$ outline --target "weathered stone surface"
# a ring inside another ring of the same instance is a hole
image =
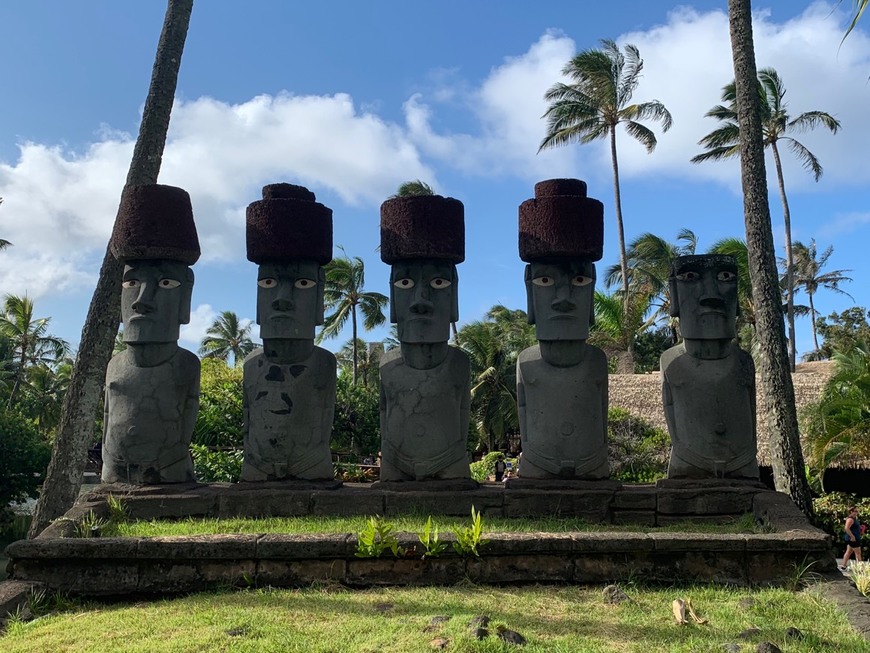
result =
[[[656,514],[654,510],[614,510],[612,513],[612,524],[632,524],[640,526],[653,526],[657,525]]]
[[[541,490],[504,492],[505,517],[515,517],[547,515],[561,517],[574,517],[581,518],[594,522],[607,522],[609,506],[613,493],[609,491],[599,492],[564,492],[554,493]]]
[[[377,492],[356,492],[350,496],[337,492],[322,491],[324,492],[313,492],[311,498],[311,515],[384,515],[384,494]]]
[[[6,556],[15,559],[65,559],[100,560],[128,559],[136,557],[138,549],[140,538],[116,538],[67,538],[20,540],[9,545],[6,550]]]
[[[422,481],[414,480],[380,480],[372,483],[372,488],[386,493],[415,493],[416,498],[422,498],[422,493],[469,492],[480,489],[480,484],[470,478],[440,479],[436,478]],[[444,501],[444,496],[437,496],[438,501]]]
[[[685,489],[673,490],[663,488],[658,491],[657,508],[658,512],[667,515],[736,515],[752,512],[754,492],[748,489],[726,488]]]
[[[334,534],[329,536],[298,534],[265,534],[258,537],[256,545],[256,558],[262,560],[274,559],[293,560],[352,557],[356,549],[356,534]]]
[[[585,532],[571,534],[574,544],[574,550],[579,553],[584,552],[607,553],[624,552],[633,553],[654,551],[654,544],[647,534],[630,532],[625,533],[605,532]]]
[[[506,490],[540,490],[555,493],[566,491],[583,492],[608,492],[616,494],[623,489],[623,484],[618,481],[607,479],[571,479],[553,478],[542,479],[518,477],[514,477],[503,482]]]
[[[15,614],[18,609],[26,605],[30,596],[44,587],[40,582],[12,580],[5,581],[0,581],[0,619],[4,618],[8,615]]]
[[[385,515],[420,514],[424,515],[441,514],[456,516],[469,516],[473,507],[483,514],[493,514],[496,510],[500,513],[502,505],[502,492],[479,491],[472,489],[465,491],[457,491],[445,490],[437,493],[417,491],[392,491],[392,486],[403,483],[378,484],[378,490],[382,487],[391,489],[384,491]],[[413,484],[438,484],[440,481],[427,481]]]
[[[136,563],[114,562],[110,564],[100,564],[96,561],[89,561],[62,559],[25,559],[13,561],[13,578],[17,580],[36,580],[57,591],[94,596],[116,596],[135,592],[138,584],[138,567]]]
[[[620,484],[620,486],[615,493],[611,505],[614,511],[619,510],[629,510],[638,511],[655,510],[657,502],[657,491],[655,486],[648,485],[636,486],[624,485]]]
[[[271,487],[267,493],[261,490],[249,489],[224,494],[219,498],[218,511],[221,516],[267,517],[285,517],[309,515],[311,506],[311,490],[306,482],[306,489],[287,489],[286,484],[283,488]],[[269,482],[269,486],[276,485]],[[248,486],[255,484],[244,484]]]
[[[346,582],[351,585],[363,586],[374,585],[399,585],[450,584],[465,575],[465,562],[459,558],[436,558],[432,559],[410,558],[375,558],[348,559]]]
[[[480,549],[482,555],[491,551],[496,551],[498,555],[552,553],[569,553],[575,550],[576,545],[575,534],[569,533],[554,533],[533,532],[529,533],[502,533],[484,534],[484,538],[489,542]]]
[[[257,571],[256,580],[258,584],[280,587],[294,587],[308,585],[315,582],[332,581],[344,582],[347,574],[347,562],[343,559],[322,559],[320,560],[260,560],[257,565]]]
[[[466,564],[468,578],[475,582],[486,583],[519,582],[532,576],[536,577],[536,582],[569,582],[573,580],[573,563],[571,555],[551,555],[539,554],[533,557],[528,555],[487,555],[482,552],[482,556],[478,558],[468,558]]]
[[[139,538],[137,556],[144,559],[186,560],[231,559],[236,560],[249,558],[253,559],[256,555],[258,534],[218,534],[214,535],[171,536]]]
[[[652,541],[656,552],[668,553],[673,552],[685,552],[727,551],[742,554],[746,549],[746,539],[744,535],[734,534],[708,534],[686,533],[651,533],[647,535]]]

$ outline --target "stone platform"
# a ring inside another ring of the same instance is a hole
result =
[[[787,497],[748,482],[664,482],[657,485],[632,486],[609,482],[573,482],[554,488],[488,485],[466,490],[427,492],[422,490],[396,491],[352,483],[329,490],[313,484],[228,484],[140,487],[105,485],[82,497],[73,509],[34,540],[14,542],[7,549],[11,579],[86,596],[107,596],[180,593],[229,586],[298,586],[320,581],[340,582],[349,586],[451,584],[467,579],[477,583],[524,583],[541,582],[596,583],[639,578],[651,581],[715,582],[733,584],[778,584],[793,576],[795,566],[814,562],[813,570],[833,569],[830,537],[811,526]],[[356,558],[356,533],[323,535],[275,534],[226,534],[206,536],[135,538],[74,538],[75,524],[91,511],[98,516],[108,516],[107,496],[121,498],[133,519],[249,516],[430,514],[468,516],[473,505],[486,516],[523,517],[577,517],[601,524],[634,523],[640,528],[632,532],[516,533],[486,535],[480,558],[459,556],[452,549],[437,558],[424,558],[415,534],[399,534],[400,543],[411,552],[405,557]],[[723,521],[748,513],[769,527],[770,533],[718,534],[643,532],[645,527],[681,521]]]

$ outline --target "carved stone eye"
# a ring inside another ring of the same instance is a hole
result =
[[[313,280],[305,278],[301,278],[296,280],[294,284],[295,287],[301,289],[307,289],[312,288],[317,284]]]
[[[161,278],[158,283],[158,287],[161,289],[171,289],[178,288],[181,284],[181,282],[177,280],[169,278]]]
[[[536,277],[531,280],[535,285],[543,287],[553,286],[555,282],[553,278],[548,276],[539,276],[541,277]]]
[[[413,279],[407,278],[402,278],[395,281],[394,284],[395,287],[403,289],[409,289],[414,287],[415,283]]]
[[[717,275],[717,280],[725,282],[731,282],[736,280],[737,276],[734,272],[730,271],[720,271]]]
[[[579,275],[572,278],[571,282],[573,286],[577,286],[582,287],[590,284],[594,280],[590,277]]]
[[[277,280],[273,278],[263,278],[258,280],[258,286],[262,288],[273,288],[277,286]]]
[[[443,289],[451,286],[452,282],[446,279],[442,278],[435,278],[430,281],[430,286],[435,289]]]
[[[693,282],[697,281],[701,278],[699,273],[694,271],[687,271],[676,275],[676,280],[684,282]]]
[[[127,280],[122,282],[122,288],[128,289],[132,289],[140,287],[140,281],[136,279]]]

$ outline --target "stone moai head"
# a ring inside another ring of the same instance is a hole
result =
[[[738,312],[737,267],[735,258],[728,255],[709,254],[676,257],[672,265],[669,277],[671,316],[679,317],[680,329],[683,338],[699,340],[724,340],[736,337],[736,320]]]
[[[194,275],[189,266],[198,261],[200,250],[189,194],[181,188],[163,185],[127,186],[123,192],[118,215],[111,240],[111,251],[116,258],[124,263],[121,299],[121,313],[124,326],[124,342],[130,344],[168,343],[178,341],[180,326],[189,322]]]
[[[399,340],[404,343],[427,343],[448,342],[450,335],[450,323],[458,321],[458,279],[456,265],[464,260],[465,239],[463,203],[455,199],[433,195],[390,198],[381,205],[381,260],[391,265],[390,321],[397,324]]]
[[[264,339],[291,339],[314,340],[316,326],[322,324],[324,319],[324,288],[325,276],[322,266],[332,260],[332,210],[315,201],[315,194],[301,186],[282,183],[263,187],[263,199],[250,203],[246,213],[247,259],[259,265],[256,320],[260,327],[260,337]]]
[[[519,257],[527,263],[525,277],[528,305],[528,321],[535,326],[538,340],[586,340],[594,317],[594,285],[596,274],[594,262],[601,259],[603,252],[603,204],[597,200],[587,197],[586,183],[576,179],[552,179],[535,184],[535,198],[524,201],[519,208]]]

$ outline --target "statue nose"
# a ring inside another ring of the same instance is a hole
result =
[[[551,304],[552,309],[559,312],[570,312],[576,308],[576,304],[571,300],[567,298],[562,298],[555,301]]]
[[[277,299],[273,300],[272,305],[273,309],[275,310],[284,312],[292,310],[294,308],[294,304],[291,298],[287,297],[278,297]]]
[[[140,287],[139,293],[136,299],[133,303],[131,307],[134,312],[140,314],[147,314],[153,312],[156,308],[154,302],[154,291],[151,284],[143,283]]]
[[[409,308],[410,312],[417,314],[429,314],[433,312],[434,306],[429,299],[428,284],[419,283],[413,291],[412,301]]]

